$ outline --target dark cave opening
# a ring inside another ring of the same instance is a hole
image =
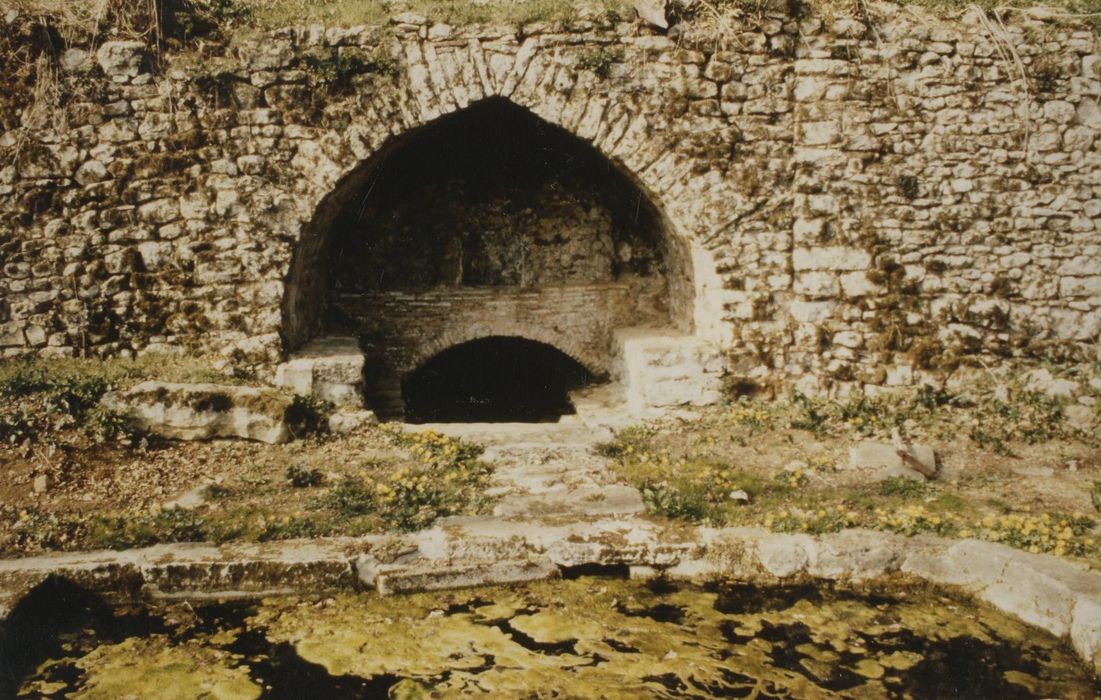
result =
[[[593,375],[577,361],[549,345],[521,338],[495,336],[462,343],[441,352],[407,375],[402,382],[402,394],[405,404],[405,420],[411,423],[446,422],[554,422],[563,416],[575,413],[567,392],[591,382]]]

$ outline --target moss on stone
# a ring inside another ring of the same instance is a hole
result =
[[[418,594],[395,599],[364,595],[343,595],[323,607],[269,601],[247,624],[265,630],[271,641],[291,643],[304,660],[322,665],[331,675],[350,674],[366,678],[391,675],[404,679],[399,685],[403,697],[419,697],[425,693],[506,696],[552,687],[569,697],[623,698],[662,694],[672,688],[697,688],[704,695],[772,688],[794,697],[833,697],[840,678],[851,697],[887,697],[888,685],[936,656],[935,647],[955,648],[961,642],[1002,652],[1008,647],[1027,649],[1037,643],[1034,630],[1009,618],[920,592],[896,592],[872,605],[862,596],[829,594],[807,598],[784,591],[765,593],[766,603],[745,605],[736,589],[669,588],[619,580],[583,579],[531,584],[518,588]],[[1068,691],[1067,681],[1079,672],[1071,653],[1053,652],[1042,678],[1018,670],[1004,682],[1048,694]]]
[[[239,663],[240,659],[221,651],[190,642],[179,646],[172,645],[165,636],[155,635],[144,639],[132,637],[118,644],[103,645],[78,661],[77,666],[87,674],[83,687],[70,697],[79,700],[115,700],[126,697],[157,698],[161,700],[193,700],[199,698],[213,700],[252,700],[260,697],[262,688],[250,679],[247,667]]]

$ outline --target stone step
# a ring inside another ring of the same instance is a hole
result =
[[[560,516],[597,517],[613,515],[634,515],[646,511],[640,494],[636,489],[623,485],[608,485],[577,488],[567,488],[523,496],[506,496],[495,505],[493,515],[500,517],[529,517]]]

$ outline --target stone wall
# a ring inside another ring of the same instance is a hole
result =
[[[382,28],[291,29],[196,56],[167,55],[154,73],[141,45],[109,43],[93,54],[69,51],[59,58],[65,107],[47,122],[30,120],[0,135],[0,350],[4,356],[142,352],[188,348],[270,365],[317,327],[315,286],[330,227],[323,206],[371,158],[413,129],[490,97],[506,99],[588,142],[645,193],[663,219],[672,313],[729,354],[728,371],[739,379],[796,381],[801,388],[841,390],[910,383],[968,361],[1016,357],[1096,358],[1101,325],[1101,164],[1096,137],[1101,127],[1101,52],[1095,32],[1035,13],[1015,12],[1005,23],[971,12],[950,21],[877,3],[870,19],[773,16],[749,18],[720,36],[693,25],[675,26],[676,40],[633,22],[579,21],[570,26],[448,28],[410,15]]]

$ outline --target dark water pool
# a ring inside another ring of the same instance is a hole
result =
[[[420,697],[705,698],[1101,698],[1101,686],[1061,641],[986,608],[924,591],[841,592],[813,587],[762,589],[733,585],[699,586],[590,577],[574,580],[383,598],[370,594],[348,594],[322,600],[281,599],[249,604],[176,605],[154,608],[114,608],[61,582],[40,589],[20,607],[9,626],[0,673],[8,682],[0,697],[39,698],[416,698]]]

